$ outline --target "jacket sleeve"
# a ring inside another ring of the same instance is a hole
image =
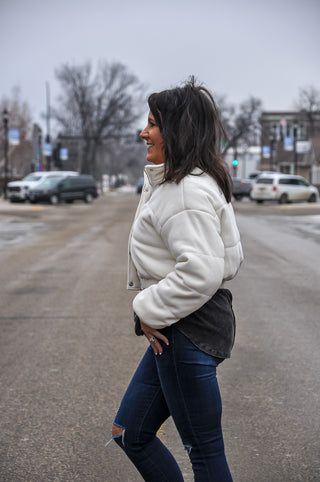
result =
[[[220,220],[216,213],[197,209],[185,209],[168,218],[163,225],[156,228],[175,262],[175,267],[165,278],[140,292],[133,301],[133,308],[141,320],[150,326],[158,329],[171,325],[199,308],[212,297],[222,284],[224,272],[224,244],[220,234]]]

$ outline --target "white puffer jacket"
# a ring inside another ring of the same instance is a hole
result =
[[[226,199],[214,179],[197,168],[178,184],[172,183],[162,183],[164,165],[146,165],[144,175],[145,179],[142,194],[130,235],[129,246],[128,289],[141,290],[133,300],[133,309],[142,321],[157,329],[171,325],[199,308],[210,299],[217,290],[222,287],[224,281],[232,279],[236,274],[243,259],[243,252],[232,206]]]

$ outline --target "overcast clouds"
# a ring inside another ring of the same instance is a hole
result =
[[[148,86],[148,91],[154,91],[175,85],[193,74],[214,92],[226,94],[230,101],[238,102],[251,95],[262,98],[265,110],[291,110],[299,87],[313,84],[320,89],[320,0],[220,0],[175,1],[165,0],[156,1],[122,0],[0,0],[0,63],[1,67],[0,86],[0,96],[10,94],[12,86],[20,84],[23,98],[29,102],[36,121],[40,121],[40,112],[45,111],[45,82],[50,81],[52,102],[58,95],[58,86],[54,76],[54,69],[64,62],[82,62],[89,59],[96,60],[103,59],[121,61]]]

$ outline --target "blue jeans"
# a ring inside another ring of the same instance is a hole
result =
[[[174,458],[156,435],[158,430],[165,420],[171,415],[190,458],[196,482],[233,482],[225,457],[221,423],[221,399],[215,371],[220,360],[199,350],[181,333],[173,326],[161,330],[169,340],[169,346],[163,345],[163,354],[155,356],[151,347],[148,348],[133,377],[124,396],[113,424],[123,429],[122,434],[113,439],[122,448],[141,474],[146,482],[183,482],[182,474]]]

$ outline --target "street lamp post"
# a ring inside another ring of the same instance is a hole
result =
[[[51,142],[50,133],[50,118],[51,114],[50,105],[50,86],[48,82],[46,82],[46,97],[47,111],[46,115],[47,127],[47,134],[45,138],[45,142],[48,144],[52,143]],[[51,152],[50,154],[46,154],[46,170],[49,171],[51,170]]]
[[[237,176],[238,158],[237,145],[237,141],[235,141],[234,144],[234,159],[232,163],[233,173],[233,177],[236,178]]]
[[[276,125],[273,125],[271,131],[271,133],[269,137],[270,143],[270,160],[269,164],[270,172],[271,170],[272,172],[275,159],[275,148],[274,148],[277,137],[276,136]]]
[[[298,163],[297,148],[296,143],[297,145],[297,136],[298,126],[295,124],[293,128],[293,148],[294,154],[293,158],[294,170],[294,174],[297,175],[298,173]]]
[[[273,162],[274,144],[274,139],[273,135],[270,135],[269,139],[270,141],[270,149],[269,166],[269,170],[272,171],[273,166]]]
[[[7,191],[8,170],[8,127],[9,113],[6,107],[3,111],[3,115],[4,135],[4,172],[3,189],[4,199],[7,199],[7,194],[6,189]]]

